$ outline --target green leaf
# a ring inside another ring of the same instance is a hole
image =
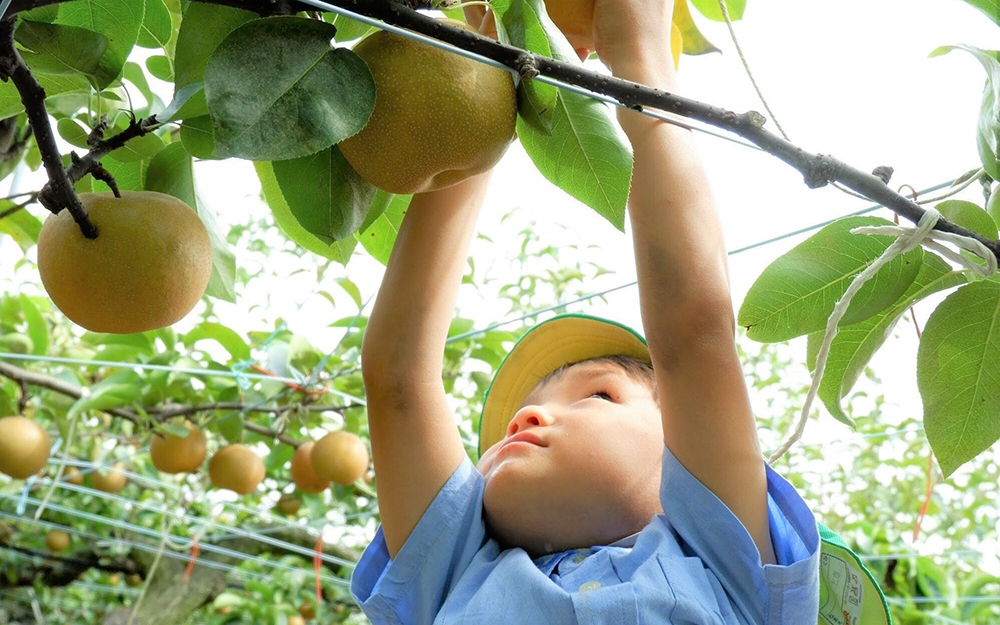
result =
[[[230,328],[221,324],[212,322],[202,322],[196,326],[183,337],[184,346],[190,347],[200,340],[213,340],[226,349],[234,360],[249,360],[251,353],[249,347],[239,334]]]
[[[928,253],[924,257],[917,276],[907,290],[892,306],[858,323],[840,327],[831,345],[823,377],[817,394],[833,417],[853,427],[853,420],[842,410],[841,401],[851,390],[876,352],[889,337],[897,323],[912,305],[931,294],[966,283],[964,274],[952,271],[950,266],[937,255]],[[821,330],[808,335],[807,360],[810,370],[814,370],[818,353],[825,331]]]
[[[181,89],[189,85],[203,82],[205,69],[209,59],[219,44],[227,35],[240,26],[258,17],[255,13],[231,7],[206,3],[192,2],[185,9],[178,35],[175,62],[175,99]],[[179,118],[184,119],[209,114],[203,91],[192,97]]]
[[[917,380],[924,407],[924,425],[927,438],[946,478],[956,469],[988,448],[1000,437],[1000,339],[1000,282],[980,281],[966,285],[945,299],[929,317],[919,345],[917,357]]]
[[[682,35],[682,53],[689,55],[698,55],[722,51],[715,46],[701,33],[693,19],[689,7],[688,0],[676,0],[672,20],[676,24]]]
[[[36,77],[48,96],[47,104],[53,96],[76,91],[88,92],[91,87],[86,77],[82,75],[69,75],[65,76],[46,74],[38,74]],[[21,101],[19,93],[11,81],[0,82],[0,119],[12,116],[24,111],[23,103]]]
[[[295,451],[294,447],[281,443],[277,443],[270,451],[265,461],[265,465],[268,472],[271,472],[284,466],[292,457]]]
[[[364,221],[359,229],[362,232],[369,228],[385,211],[392,201],[394,194],[376,188],[376,192]]]
[[[32,353],[35,355],[44,355],[47,353],[49,344],[49,334],[48,327],[43,317],[35,305],[28,296],[22,293],[19,297],[23,314],[27,323],[27,333],[33,344],[33,349]]]
[[[413,196],[409,195],[392,195],[390,202],[382,214],[366,229],[355,234],[356,238],[360,241],[368,253],[383,265],[387,264],[404,216]]]
[[[323,14],[325,21],[333,24],[336,28],[335,40],[341,43],[363,37],[368,34],[377,30],[377,27],[359,21],[349,17],[331,12]]]
[[[171,195],[185,202],[195,210],[207,229],[211,239],[213,255],[213,271],[206,291],[207,295],[231,302],[236,302],[235,283],[236,266],[234,255],[214,212],[209,207],[201,205],[198,201],[195,189],[192,160],[181,143],[174,142],[164,148],[150,162],[146,180],[146,189]]]
[[[9,235],[25,253],[36,244],[43,223],[23,208],[0,220],[0,232]],[[9,200],[0,200],[0,213],[16,205]]]
[[[971,202],[960,200],[948,200],[938,203],[935,207],[946,220],[983,236],[988,239],[996,239],[998,235],[998,227],[991,216],[981,207]]]
[[[350,237],[361,225],[373,200],[376,189],[359,175],[343,156],[338,147],[334,145],[318,153],[295,159],[272,162],[275,177],[292,214],[302,227],[328,245],[334,241]]]
[[[994,21],[998,25],[1000,25],[1000,0],[963,0],[968,4],[981,11]]]
[[[56,128],[59,135],[66,141],[75,147],[85,149],[89,149],[87,142],[89,131],[77,120],[68,117],[64,117],[57,121]]]
[[[150,161],[141,161],[123,162],[111,159],[102,160],[102,165],[113,175],[118,185],[120,190],[140,191],[144,189],[146,174]],[[106,190],[105,182],[97,182],[94,189],[100,191]]]
[[[249,22],[233,31],[218,47],[206,66],[204,89],[212,118],[217,152],[221,155],[257,160],[287,160],[315,153],[357,133],[367,122],[374,107],[375,87],[371,73],[363,60],[350,50],[330,47],[334,28],[324,22],[292,16],[279,16]]]
[[[145,11],[138,35],[136,45],[145,48],[165,48],[170,39],[173,29],[169,11],[162,0],[145,0]]]
[[[179,89],[190,84],[203,82],[205,70],[209,59],[219,44],[232,32],[240,26],[258,18],[257,13],[232,7],[207,3],[192,2],[184,9],[183,18],[178,34],[177,50],[175,55],[176,73],[176,87]]]
[[[109,380],[105,380],[90,388],[90,394],[77,400],[71,407],[67,415],[67,421],[88,410],[104,410],[128,405],[136,401],[141,395],[141,382],[120,384],[105,384]]]
[[[159,79],[168,82],[174,82],[173,68],[169,59],[163,55],[155,55],[147,58],[145,63],[146,67],[150,74]]]
[[[362,305],[362,298],[361,293],[357,285],[348,278],[345,277],[336,279],[337,284],[346,292],[350,295],[352,299],[358,307],[360,309]]]
[[[273,170],[272,162],[254,162],[261,184],[264,197],[272,212],[276,223],[286,236],[304,249],[344,265],[349,261],[357,242],[352,239],[346,239],[328,244],[308,231],[299,224],[284,198]]]
[[[106,87],[119,76],[137,39],[139,30],[143,17],[143,3],[138,3],[133,0],[78,0],[60,4],[57,23],[82,27],[107,36],[108,45],[101,57],[94,81],[95,88],[102,89]]]
[[[525,150],[543,176],[570,195],[593,209],[619,230],[624,232],[624,217],[632,173],[632,150],[629,142],[606,105],[587,97],[568,91],[560,91],[553,117],[551,137],[540,133],[519,118],[517,122],[517,135]]]
[[[725,21],[718,0],[691,0],[692,3],[699,12],[710,20],[721,22]],[[725,0],[727,11],[731,20],[736,21],[742,19],[746,4],[746,0]]]
[[[879,257],[896,238],[890,236],[851,234],[850,229],[866,225],[892,225],[886,220],[875,217],[847,217],[831,223],[771,263],[760,275],[747,293],[738,315],[738,323],[747,329],[747,337],[759,342],[779,342],[824,329],[837,301],[844,295],[853,279]],[[841,321],[841,326],[860,322],[891,305],[909,288],[919,271],[923,250],[918,246],[885,265],[861,287]]]
[[[183,117],[180,113],[182,109],[193,96],[202,90],[202,83],[196,83],[182,88],[178,90],[170,104],[157,114],[157,121],[163,123]]]
[[[244,415],[240,412],[230,412],[230,413],[215,420],[214,424],[216,428],[231,445],[237,443],[241,440],[244,424]]]
[[[30,51],[21,52],[23,57],[33,72],[55,74],[80,74],[96,78],[102,57],[109,44],[107,37],[99,33],[83,28],[72,26],[22,21],[15,32],[15,40]]]
[[[215,159],[215,141],[211,118],[208,114],[202,116],[186,118],[180,128],[180,137],[183,144],[191,155],[200,159]]]
[[[148,83],[144,70],[135,62],[130,61],[126,63],[123,73],[123,78],[129,81],[138,89],[148,103],[147,106],[140,109],[136,109],[136,114],[140,116],[147,116],[151,113],[163,108],[163,103],[160,97],[153,92]],[[161,116],[162,112],[157,114],[158,121],[164,122],[173,120]]]
[[[576,62],[577,56],[564,36],[550,19],[541,0],[507,0],[493,5],[501,19],[503,28],[498,30],[498,36],[502,31],[504,43],[541,55],[568,62]],[[537,131],[545,135],[551,135],[553,116],[556,108],[558,90],[555,86],[533,80],[527,81],[521,80],[517,88],[518,113],[524,121]]]
[[[970,45],[960,44],[952,46],[942,46],[931,52],[930,57],[940,56],[956,49],[968,52],[977,58],[986,70],[987,78],[979,114],[977,130],[977,144],[984,169],[993,179],[1000,180],[1000,52],[980,49]]]
[[[158,426],[158,428],[167,434],[182,439],[187,438],[191,431],[182,425],[173,423],[163,423]]]
[[[156,134],[151,131],[141,136],[129,140],[121,147],[109,153],[108,157],[121,162],[134,162],[149,159],[159,153],[165,146],[163,140]]]

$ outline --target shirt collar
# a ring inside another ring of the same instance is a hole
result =
[[[574,549],[556,553],[546,554],[532,560],[536,565],[545,575],[549,576],[560,561],[569,555],[576,553],[581,550]],[[637,532],[608,545],[601,545],[593,547],[593,549],[599,549],[607,547],[611,547],[628,548],[633,547],[640,532]]]

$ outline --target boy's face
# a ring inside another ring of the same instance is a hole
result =
[[[568,367],[560,375],[535,388],[510,423],[504,438],[484,452],[477,466],[485,481],[484,506],[486,521],[494,535],[504,547],[520,546],[533,557],[563,550],[609,544],[642,529],[661,510],[659,492],[663,437],[661,413],[648,387],[612,364],[587,361]]]

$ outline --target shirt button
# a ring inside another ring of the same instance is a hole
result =
[[[575,557],[574,556],[573,561],[574,563],[579,564],[583,562],[586,558],[586,557],[582,555],[579,555]]]
[[[579,592],[583,592],[597,589],[601,587],[600,583],[595,581],[591,581],[583,584],[579,587]]]

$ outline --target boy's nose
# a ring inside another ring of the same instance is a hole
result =
[[[510,436],[518,432],[535,426],[550,425],[553,420],[549,413],[537,406],[530,405],[522,408],[517,412],[507,427],[506,436]]]

